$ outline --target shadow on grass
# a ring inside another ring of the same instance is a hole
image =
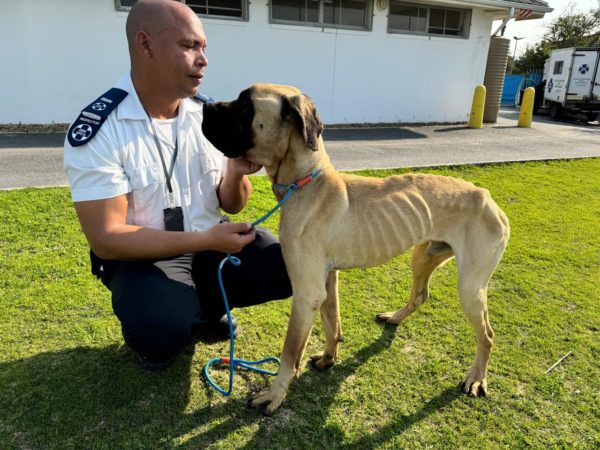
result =
[[[320,373],[312,369],[305,369],[299,378],[290,386],[290,397],[281,409],[272,417],[266,417],[257,411],[246,409],[247,412],[233,418],[186,442],[185,448],[200,448],[215,442],[227,435],[231,430],[233,423],[245,423],[258,422],[259,427],[250,440],[242,446],[236,445],[237,448],[251,449],[258,448],[340,448],[345,438],[344,431],[340,428],[326,425],[326,418],[344,381],[369,360],[389,348],[396,334],[396,327],[382,326],[382,333],[377,339],[362,349],[356,354],[349,358],[349,362],[337,365],[333,371]],[[401,416],[381,429],[353,443],[342,446],[360,449],[369,448],[373,442],[382,443],[403,432],[461,396],[457,387],[445,390],[426,404],[424,408],[410,415]],[[220,413],[208,407],[195,412],[194,415],[215,414]],[[313,418],[300,424],[294,421],[294,417]],[[240,401],[236,401],[240,408],[246,408]]]
[[[190,412],[190,368],[194,347],[187,348],[171,368],[161,373],[150,373],[140,370],[128,348],[115,345],[99,349],[80,348],[44,353],[28,358],[0,364],[0,439],[10,448],[204,448],[211,445],[227,443],[227,437],[243,427],[257,428],[243,448],[288,446],[290,442],[301,442],[309,447],[325,445],[336,447],[344,440],[344,430],[325,425],[327,415],[343,382],[369,360],[387,349],[391,344],[395,335],[394,327],[383,327],[379,337],[332,371],[318,374],[313,369],[305,369],[300,377],[291,387],[289,401],[279,413],[271,418],[247,408],[243,400],[231,399],[211,405],[220,396],[214,392],[207,392],[206,406]],[[384,427],[352,444],[355,448],[366,448],[373,442],[385,442],[459,397],[458,389],[447,389],[414,414],[398,417]],[[247,374],[238,373],[245,382],[237,384],[240,389],[253,383]],[[232,440],[228,443],[238,448],[242,443]],[[294,421],[294,417],[310,419]]]
[[[158,430],[169,430],[170,420],[180,416],[188,402],[190,378],[189,373],[192,354],[191,349],[179,358],[173,367],[162,373],[151,373],[142,371],[134,360],[132,353],[125,347],[114,345],[103,348],[77,348],[56,352],[42,353],[32,357],[0,364],[0,404],[4,405],[0,410],[0,439],[7,448],[90,448],[98,446],[112,446],[106,442],[142,442]]]

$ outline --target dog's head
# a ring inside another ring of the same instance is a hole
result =
[[[291,146],[295,148],[305,148],[315,152],[319,149],[319,141],[323,129],[323,125],[311,100],[295,87],[269,84],[255,84],[240,93],[237,99],[230,102],[213,103],[204,105],[203,133],[214,146],[230,158],[246,155],[251,161],[268,167],[276,164],[284,158]]]

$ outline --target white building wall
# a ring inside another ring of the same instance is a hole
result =
[[[235,97],[240,90],[255,82],[272,82],[298,86],[313,99],[325,123],[432,122],[467,121],[474,87],[483,82],[493,16],[480,9],[474,9],[469,39],[435,38],[387,33],[387,11],[374,11],[372,32],[269,24],[267,1],[251,3],[249,23],[203,18],[207,36],[209,64],[201,90],[217,100],[227,100]],[[113,85],[129,67],[124,28],[127,13],[115,11],[114,0],[1,0],[0,6],[0,123],[63,123],[72,121],[81,109]]]

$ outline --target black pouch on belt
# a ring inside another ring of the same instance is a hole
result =
[[[181,207],[176,207],[174,208],[167,208],[163,210],[164,216],[165,231],[184,231],[183,214]]]

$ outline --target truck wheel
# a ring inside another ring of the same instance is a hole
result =
[[[563,117],[564,113],[562,106],[558,103],[554,102],[556,103],[553,103],[551,108],[550,111],[550,117],[554,120],[559,120]]]
[[[587,116],[587,120],[588,122],[592,122],[598,120],[599,118],[599,114],[597,113],[588,113]]]

